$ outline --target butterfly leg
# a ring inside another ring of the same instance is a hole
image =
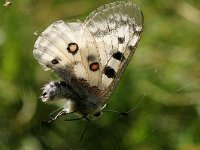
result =
[[[110,112],[118,114],[121,116],[128,116],[129,114],[129,112],[120,112],[113,110],[105,110],[102,112]]]
[[[42,88],[43,90],[42,94],[41,99],[43,102],[52,101],[56,99],[57,98],[62,98],[73,99],[74,96],[78,96],[77,95],[70,87],[66,82],[62,81],[51,81]]]
[[[50,114],[50,119],[46,122],[49,123],[50,123],[58,119],[60,116],[70,114],[67,109],[65,109],[61,110],[58,114],[57,112],[56,116],[52,117],[52,114]]]

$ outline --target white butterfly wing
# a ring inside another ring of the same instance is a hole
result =
[[[35,43],[33,53],[36,59],[44,66],[53,70],[67,82],[72,87],[74,91],[80,94],[83,96],[91,94],[91,92],[98,93],[97,87],[99,87],[101,83],[102,74],[101,73],[101,66],[100,59],[97,48],[98,49],[93,37],[89,31],[85,27],[81,22],[73,23],[65,23],[62,21],[57,21],[52,24],[40,35]]]
[[[102,98],[105,101],[110,95],[114,89],[120,78],[125,69],[133,55],[138,42],[141,36],[143,29],[143,15],[141,11],[137,6],[130,2],[120,1],[114,3],[108,4],[101,7],[95,11],[91,13],[85,21],[85,25],[94,37],[96,42],[98,46],[98,52],[100,56],[103,69],[101,81],[102,83],[101,87],[98,87],[103,91]]]
[[[48,27],[38,38],[34,46],[34,50],[33,52],[36,59],[44,66],[53,70],[69,84],[74,91],[82,97],[90,95],[96,96],[103,100],[106,100],[112,92],[122,73],[126,67],[132,56],[140,38],[143,27],[143,16],[141,10],[136,6],[130,2],[121,1],[102,6],[95,11],[91,13],[84,23],[79,22],[73,23],[67,23],[60,21],[55,22]]]

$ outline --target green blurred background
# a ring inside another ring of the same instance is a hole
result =
[[[107,109],[122,111],[132,110],[128,117],[120,117],[119,115],[105,112],[100,118],[91,122],[81,143],[79,140],[87,123],[83,120],[71,122],[64,121],[65,117],[61,118],[52,124],[46,124],[42,121],[47,117],[49,113],[59,108],[52,104],[44,104],[40,101],[41,87],[46,83],[57,78],[53,72],[49,71],[45,72],[35,59],[32,54],[34,42],[37,38],[34,32],[41,33],[48,25],[57,20],[66,20],[78,19],[83,20],[93,10],[104,4],[115,1],[108,0],[12,0],[12,5],[8,7],[2,7],[5,1],[1,0],[0,7],[0,150],[93,150],[122,150],[200,150],[200,81],[200,0],[170,0],[166,1],[156,0],[135,0],[134,2],[143,10],[145,21],[143,35],[136,52],[133,58],[114,93],[108,103]]]

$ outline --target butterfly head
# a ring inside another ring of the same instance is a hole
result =
[[[87,99],[86,101],[85,99],[83,104],[79,104],[76,106],[75,107],[75,111],[82,116],[87,119],[92,120],[101,116],[102,112],[102,108],[103,110],[105,106],[103,103],[103,105],[96,103],[87,101]]]

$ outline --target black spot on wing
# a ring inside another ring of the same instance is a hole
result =
[[[108,78],[112,78],[115,77],[115,76],[116,73],[114,69],[108,66],[104,68],[104,73]]]
[[[87,58],[88,61],[90,61],[94,62],[96,59],[97,58],[93,55],[89,55]]]
[[[76,54],[79,49],[78,45],[75,43],[69,43],[67,48],[68,52],[74,55]]]
[[[129,44],[128,49],[132,51],[135,49],[135,46],[131,45],[130,46]]]
[[[58,61],[57,59],[56,59],[54,59],[50,62],[55,65],[60,63]]]
[[[118,51],[114,53],[113,52],[113,56],[112,54],[113,58],[114,58],[120,61],[123,61],[125,58],[122,52]]]
[[[125,41],[125,37],[118,37],[118,40],[119,44],[123,44]]]

